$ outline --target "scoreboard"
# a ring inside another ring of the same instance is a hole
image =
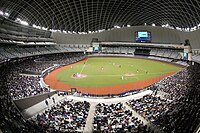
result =
[[[93,53],[94,52],[98,52],[102,49],[100,47],[100,43],[98,42],[92,42]]]
[[[136,31],[135,34],[135,41],[138,42],[142,43],[143,42],[151,42],[151,32],[147,31]]]

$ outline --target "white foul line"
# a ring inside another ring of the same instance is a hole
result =
[[[80,75],[83,71],[86,65],[87,61],[88,60],[86,60],[82,68],[80,73],[79,73]]]

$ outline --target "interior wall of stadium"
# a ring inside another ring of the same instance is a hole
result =
[[[99,41],[123,41],[134,42],[135,40],[135,32],[138,31],[150,31],[151,33],[152,39],[152,43],[171,43],[176,44],[185,43],[185,40],[188,39],[190,40],[190,43],[193,49],[199,49],[200,47],[200,30],[198,30],[191,32],[185,32],[167,28],[162,27],[144,26],[136,26],[132,27],[127,27],[118,29],[114,29],[109,31],[104,31],[99,33],[85,34],[66,34],[58,32],[54,32],[53,31],[52,36],[57,43],[60,44],[90,44],[93,37],[94,38],[98,38]]]

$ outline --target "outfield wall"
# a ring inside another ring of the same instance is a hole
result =
[[[87,34],[66,34],[57,32],[53,32],[52,35],[52,36],[57,43],[60,44],[90,44],[93,37],[94,38],[98,38],[100,42],[101,41],[123,41],[134,42],[135,36],[135,32],[139,30],[146,30],[151,32],[152,40],[153,43],[172,43],[176,44],[185,43],[185,39],[189,39],[193,49],[197,49],[200,48],[200,30],[198,30],[191,32],[185,32],[167,28],[160,27],[146,26],[135,26],[133,27],[128,27],[110,30],[111,31],[104,31],[99,33]]]
[[[116,57],[116,58],[120,57],[127,58],[131,58],[142,59],[155,61],[160,62],[167,63],[175,66],[182,67],[182,68],[187,67],[181,64],[178,64],[173,62],[169,62],[167,61],[161,60],[150,58],[143,56],[128,55],[124,54],[91,54],[93,55],[88,55],[89,58],[98,57]]]

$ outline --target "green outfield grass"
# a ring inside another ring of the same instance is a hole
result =
[[[56,77],[59,81],[63,82],[70,85],[82,87],[98,87],[111,86],[115,85],[128,83],[137,81],[141,80],[145,80],[151,78],[171,72],[178,71],[182,69],[181,67],[176,66],[165,63],[150,60],[131,58],[112,58],[108,57],[104,58],[103,57],[100,57],[96,58],[88,58],[88,60],[87,61],[76,64],[71,68],[71,67],[64,70],[58,73]],[[72,75],[76,73],[79,73],[87,75],[87,77],[78,79],[72,78]],[[130,77],[124,76],[126,74],[132,74],[135,75]],[[123,75],[123,79],[122,81],[122,77]],[[102,69],[103,66],[103,71]]]

